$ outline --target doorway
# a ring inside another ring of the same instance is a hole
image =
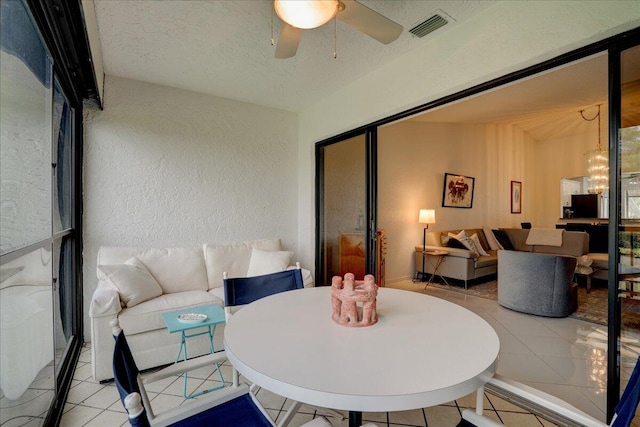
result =
[[[615,46],[613,41],[605,41],[522,72],[435,102],[365,127],[377,137],[378,161],[369,163],[377,181],[377,201],[369,208],[377,215],[371,226],[386,229],[388,241],[386,275],[388,282],[410,279],[415,273],[414,246],[422,243],[422,226],[417,220],[419,209],[436,209],[436,227],[443,230],[470,227],[519,227],[521,222],[531,222],[535,227],[552,228],[560,221],[561,178],[586,175],[584,152],[594,149],[599,140],[607,141],[614,131],[607,126],[621,109],[610,101],[611,66],[617,59],[607,54]],[[618,400],[620,374],[615,356],[621,330],[613,331],[604,324],[602,347],[615,350],[600,353],[594,367],[608,372],[608,379],[594,399],[606,399],[607,415],[612,416],[611,402]],[[476,185],[472,210],[441,207],[444,172],[474,177]],[[522,182],[522,211],[514,214],[510,208],[510,181]],[[606,290],[615,297],[609,300],[609,318],[615,311],[613,302],[619,297],[609,284],[618,282],[615,270],[604,281]],[[609,196],[609,217],[615,230],[619,219],[617,193]],[[589,118],[597,108],[607,120],[602,120],[600,130],[591,122],[583,119],[581,111]],[[618,246],[618,232],[609,231],[609,248]],[[556,82],[556,89],[550,92],[541,90],[541,82]],[[323,221],[327,206],[318,204],[318,222]],[[612,187],[619,182],[619,175],[611,174]],[[609,146],[612,156],[618,152],[618,147]]]

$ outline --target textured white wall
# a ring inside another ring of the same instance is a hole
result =
[[[52,227],[52,190],[51,185],[52,131],[52,89],[44,86],[22,60],[2,50],[0,54],[0,195],[0,255],[51,237]]]
[[[312,106],[300,112],[299,193],[299,253],[312,255],[314,248],[314,202],[312,190],[315,176],[313,157],[313,145],[318,141],[410,108],[543,61],[596,41],[640,25],[640,2],[634,1],[522,1],[496,3],[463,25],[453,27],[439,36],[426,39],[415,50],[380,68],[375,70]]]
[[[210,242],[232,242],[247,239],[281,237],[284,247],[295,252],[297,247],[297,119],[293,113],[142,82],[107,76],[103,111],[87,108],[85,113],[84,170],[84,313],[88,312],[89,303],[96,284],[96,255],[100,245],[130,245],[160,247],[190,246]],[[88,318],[85,314],[85,335],[89,335]]]

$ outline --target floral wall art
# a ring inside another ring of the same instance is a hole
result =
[[[442,205],[443,207],[466,208],[472,208],[474,187],[475,178],[455,174],[445,173],[444,178],[444,183]]]

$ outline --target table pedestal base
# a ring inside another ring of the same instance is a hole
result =
[[[360,427],[362,424],[362,412],[358,411],[349,411],[349,427]]]

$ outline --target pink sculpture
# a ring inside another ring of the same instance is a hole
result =
[[[331,296],[332,310],[332,320],[337,323],[348,326],[355,327],[369,326],[375,324],[378,320],[376,309],[377,286],[373,275],[366,275],[362,281],[356,281],[353,273],[348,273],[344,275],[344,279],[339,276],[332,277],[332,292]]]

